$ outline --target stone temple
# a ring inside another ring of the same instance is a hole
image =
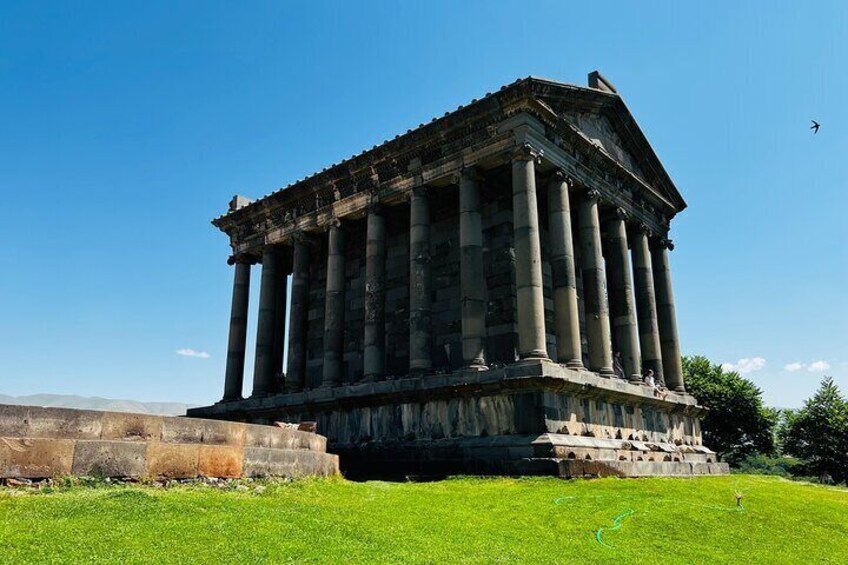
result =
[[[223,400],[214,405],[189,410],[190,416],[258,423],[314,421],[348,476],[439,476],[458,473],[642,476],[723,473],[728,470],[701,441],[700,420],[706,411],[685,391],[669,260],[669,222],[687,206],[614,86],[595,71],[586,88],[528,76],[427,123],[255,201],[237,195],[215,225],[230,237],[234,282]],[[261,264],[254,374],[249,395],[243,393],[250,277],[255,264]],[[664,398],[642,382],[649,368],[669,390]]]

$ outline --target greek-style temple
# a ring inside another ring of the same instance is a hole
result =
[[[214,405],[190,410],[188,415],[258,423],[314,421],[348,476],[436,476],[459,473],[594,476],[680,475],[728,472],[701,440],[699,420],[706,412],[685,392],[669,260],[671,219],[687,206],[613,85],[594,71],[586,88],[529,76],[254,202],[236,195],[227,213],[212,222],[230,237],[234,282],[223,399]],[[244,377],[250,276],[261,276],[253,376],[246,393]],[[667,391],[647,385],[643,376],[651,372]]]

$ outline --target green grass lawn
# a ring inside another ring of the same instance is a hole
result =
[[[356,483],[340,480],[309,480],[269,485],[262,494],[197,486],[166,489],[136,486],[79,487],[13,496],[0,488],[0,563],[378,563],[782,563],[848,563],[848,490],[755,476],[735,475],[692,479],[665,479],[570,481],[554,479],[457,479],[432,483]],[[735,491],[744,493],[743,509],[736,508]]]

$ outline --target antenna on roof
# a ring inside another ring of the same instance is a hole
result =
[[[604,91],[615,94],[618,94],[618,92],[612,83],[596,70],[588,74],[588,86],[591,88]]]

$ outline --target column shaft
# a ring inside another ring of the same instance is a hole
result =
[[[635,383],[641,382],[641,362],[631,279],[631,274],[625,218],[623,211],[617,210],[615,215],[606,223],[609,250],[608,271],[610,308],[614,341],[621,356],[625,377]]]
[[[662,367],[662,359],[657,317],[657,309],[648,238],[646,231],[641,228],[634,233],[632,240],[631,249],[633,265],[636,307],[642,359],[644,368],[653,370],[658,382],[664,382],[664,373]]]
[[[345,301],[345,274],[344,231],[340,223],[337,221],[330,225],[328,236],[328,251],[326,281],[324,342],[324,357],[322,386],[335,386],[341,384],[343,372],[344,323]]]
[[[286,380],[286,389],[292,392],[299,391],[304,388],[306,370],[306,351],[308,320],[309,266],[309,246],[307,242],[301,239],[296,239],[293,246],[292,289],[289,330],[288,357]]]
[[[463,361],[467,368],[481,370],[485,369],[486,305],[486,285],[482,249],[482,221],[480,211],[478,176],[473,169],[463,171],[460,181],[459,191],[460,207],[460,245],[461,263],[460,267],[462,343]]]
[[[535,167],[535,155],[529,147],[522,147],[513,155],[512,168],[513,219],[515,254],[515,271],[518,324],[518,353],[520,358],[547,359],[545,319],[538,210],[536,194]]]
[[[582,272],[586,324],[589,347],[589,359],[590,369],[605,377],[610,377],[615,374],[612,368],[611,336],[608,305],[606,291],[606,281],[602,251],[598,211],[598,202],[599,194],[595,191],[590,191],[581,201],[578,210],[579,236],[581,248]]]
[[[224,401],[241,399],[244,373],[250,281],[250,271],[251,267],[249,263],[237,260],[235,264],[228,346],[225,377]]]
[[[372,206],[367,217],[364,325],[363,343],[364,349],[364,375],[366,382],[383,378],[385,370],[385,263],[386,245],[385,222],[382,211],[378,206]]]
[[[569,197],[569,183],[563,174],[556,174],[548,184],[548,206],[550,249],[555,319],[557,361],[575,369],[583,369],[575,267],[572,228]]]
[[[283,364],[286,346],[285,337],[285,329],[287,313],[287,305],[288,276],[290,269],[290,257],[288,248],[279,246],[277,252],[277,270],[275,290],[275,303],[274,332],[272,352],[272,372],[274,380],[275,392],[279,392],[282,377],[284,369]]]
[[[276,314],[276,298],[275,293],[277,286],[277,251],[271,247],[267,247],[263,253],[260,292],[254,373],[253,389],[252,396],[266,396],[274,392],[274,385],[273,380],[274,374],[273,357],[274,330]]]
[[[658,326],[659,330],[663,368],[663,374],[667,387],[678,392],[685,392],[680,349],[668,254],[670,242],[660,241],[652,250],[652,264],[656,297]]]
[[[410,373],[425,373],[432,370],[431,343],[431,293],[430,270],[431,261],[430,254],[430,207],[426,188],[422,187],[413,190],[410,203],[410,335],[409,339],[410,359]]]

